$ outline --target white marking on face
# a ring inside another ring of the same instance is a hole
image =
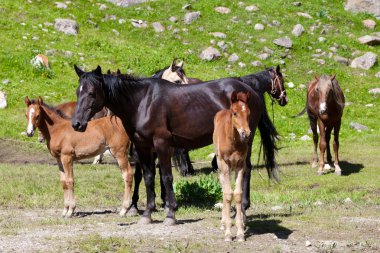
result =
[[[324,102],[320,104],[319,109],[321,111],[326,111],[326,102]]]
[[[32,108],[29,111],[29,116],[28,121],[27,132],[28,134],[32,134],[34,130],[32,122],[32,118],[35,112],[35,110],[36,109]]]
[[[245,105],[242,105],[242,110],[244,113],[246,109]]]
[[[83,89],[83,86],[81,85],[79,90],[80,92],[81,93]]]

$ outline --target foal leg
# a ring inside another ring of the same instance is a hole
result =
[[[237,236],[237,240],[240,241],[245,241],[244,232],[244,225],[242,209],[242,185],[243,181],[244,171],[245,164],[244,163],[243,167],[237,168],[236,171],[236,179],[235,184],[234,197],[236,204],[236,216]]]
[[[60,180],[64,193],[64,208],[62,212],[62,216],[65,217],[69,209],[69,204],[68,189],[66,183],[66,178],[64,170],[63,165],[60,159],[57,158],[57,162],[59,167],[60,175]]]
[[[334,165],[335,169],[335,174],[339,175],[340,176],[342,171],[339,165],[339,157],[338,153],[339,147],[339,133],[341,125],[341,120],[339,120],[338,124],[337,122],[334,128],[334,141],[333,145],[335,157]]]
[[[63,166],[64,172],[64,180],[65,182],[63,187],[66,194],[65,205],[64,213],[67,208],[67,211],[65,215],[65,218],[71,218],[73,214],[76,207],[74,191],[74,182],[73,165],[73,161],[71,156],[69,155],[62,155],[61,157],[61,161]],[[61,179],[63,177],[62,173],[61,175]]]
[[[318,166],[318,155],[317,151],[318,143],[318,137],[319,139],[317,128],[317,118],[310,116],[309,115],[310,125],[311,129],[313,133],[314,151],[314,156],[312,164],[312,168],[314,168]]]
[[[318,121],[318,125],[320,133],[320,145],[319,143],[320,150],[319,167],[317,174],[319,175],[323,175],[324,171],[324,156],[326,148],[326,140],[325,127],[323,123],[319,120]]]
[[[232,224],[231,219],[231,211],[232,191],[230,181],[230,177],[229,168],[227,164],[222,160],[218,158],[219,175],[219,179],[222,186],[223,194],[223,207],[222,211],[221,230],[225,229],[225,241],[232,241],[232,237],[231,228]]]

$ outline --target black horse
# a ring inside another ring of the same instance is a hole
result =
[[[252,92],[252,98],[249,103],[250,111],[250,126],[252,134],[248,142],[250,148],[247,157],[247,172],[244,177],[243,194],[243,206],[246,210],[250,205],[250,174],[252,166],[250,161],[252,142],[257,126],[259,128],[263,144],[264,156],[268,173],[272,177],[276,177],[275,144],[277,133],[265,110],[264,98],[245,84],[236,79],[228,78],[193,85],[179,86],[165,80],[152,78],[137,79],[127,75],[103,75],[99,66],[91,72],[85,72],[75,66],[75,70],[79,77],[79,86],[77,90],[78,101],[72,121],[73,128],[78,131],[85,131],[89,119],[105,105],[121,119],[130,138],[136,147],[141,165],[143,168],[147,194],[147,202],[146,209],[140,221],[143,224],[151,222],[151,214],[155,207],[154,181],[155,171],[153,159],[153,150],[156,151],[161,166],[163,183],[165,187],[168,212],[164,224],[169,225],[175,224],[175,212],[177,205],[173,189],[173,180],[171,162],[170,147],[177,147],[191,149],[203,147],[212,143],[213,119],[217,112],[230,106],[230,96],[233,91]]]

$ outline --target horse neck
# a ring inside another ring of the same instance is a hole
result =
[[[257,92],[263,94],[266,92],[270,93],[271,89],[271,80],[270,75],[268,71],[263,71],[256,74],[253,74],[241,77],[240,78],[243,82],[247,84],[253,89]]]
[[[38,128],[42,133],[47,140],[49,141],[51,136],[51,134],[54,130],[59,122],[63,120],[63,119],[52,110],[43,104],[41,107],[41,120]]]

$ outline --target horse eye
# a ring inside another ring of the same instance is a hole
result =
[[[89,96],[91,97],[95,97],[97,95],[95,93],[91,92],[89,92]]]
[[[183,83],[179,80],[176,80],[175,82],[176,84],[180,84]]]
[[[233,112],[233,116],[235,116],[236,118],[237,114],[236,112],[235,112]]]

